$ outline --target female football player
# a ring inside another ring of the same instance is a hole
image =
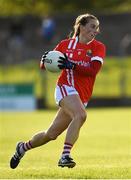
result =
[[[104,44],[94,39],[99,32],[99,21],[94,15],[88,14],[84,14],[79,16],[78,16],[75,22],[73,35],[72,37],[62,41],[56,46],[55,50],[62,52],[65,56],[65,58],[59,56],[59,68],[62,69],[61,73],[58,79],[55,91],[55,96],[56,104],[59,105],[59,109],[51,125],[46,131],[35,134],[32,139],[27,142],[19,142],[16,147],[16,151],[12,158],[11,157],[10,166],[12,169],[16,168],[19,163],[25,152],[31,149],[45,144],[52,140],[55,140],[63,131],[67,129],[65,140],[62,153],[59,161],[58,162],[58,166],[71,168],[76,165],[75,161],[72,159],[70,154],[71,150],[79,136],[80,129],[86,120],[87,114],[85,108],[87,105],[91,96],[93,90],[93,86],[97,75],[103,63],[103,59],[105,56],[105,48]],[[46,52],[42,57],[40,63],[40,68],[44,70],[44,61],[48,52]]]

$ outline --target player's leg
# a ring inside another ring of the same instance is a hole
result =
[[[35,135],[30,141],[32,145],[34,148],[42,145],[47,143],[48,142],[52,140],[55,140],[68,126],[71,121],[71,117],[61,108],[60,108],[55,117],[53,121],[47,131],[43,132],[41,132]]]
[[[61,100],[60,104],[61,106],[64,110],[70,116],[72,120],[67,130],[67,132],[66,136],[63,150],[61,158],[58,163],[58,166],[65,167],[65,166],[69,167],[73,167],[75,166],[75,162],[73,160],[70,156],[70,153],[71,149],[78,138],[80,129],[84,122],[85,122],[86,118],[86,113],[85,108],[80,99],[78,95],[70,95],[72,96],[67,96]]]
[[[66,137],[66,141],[71,142],[69,143],[74,144],[76,141],[79,135],[79,132],[81,127],[85,121],[87,116],[87,114],[85,108],[78,95],[71,95],[73,96],[68,96],[62,100],[60,104],[61,104],[61,106],[67,114],[69,114],[72,120],[68,128]]]
[[[33,136],[32,139],[27,142],[19,142],[16,147],[16,151],[12,158],[11,159],[10,163],[10,167],[13,168],[13,169],[17,167],[19,163],[21,158],[24,156],[25,152],[33,148],[35,148],[42,145],[47,143],[48,142],[57,138],[57,136],[61,134],[68,126],[71,121],[71,119],[69,115],[61,108],[60,108],[57,113],[52,124],[50,126],[48,130],[44,132],[40,132]]]

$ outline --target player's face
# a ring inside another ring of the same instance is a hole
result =
[[[90,41],[95,38],[95,37],[99,32],[99,22],[96,20],[92,19],[88,22],[90,23],[88,23],[84,26],[81,26],[81,28],[80,32],[81,36],[84,36],[82,37],[88,41],[86,42]]]

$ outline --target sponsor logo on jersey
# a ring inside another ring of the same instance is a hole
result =
[[[86,55],[90,57],[92,56],[92,50],[91,49],[87,50],[87,51]]]
[[[90,66],[90,62],[86,62],[81,60],[79,61],[70,60],[70,62],[72,62],[79,65],[86,67],[89,67]]]

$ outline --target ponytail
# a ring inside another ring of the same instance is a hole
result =
[[[79,36],[80,32],[80,25],[86,26],[85,25],[91,20],[89,19],[94,19],[98,21],[98,19],[93,15],[86,13],[88,14],[83,14],[77,17],[74,25],[73,30],[69,35],[69,38],[76,38],[74,37]]]

